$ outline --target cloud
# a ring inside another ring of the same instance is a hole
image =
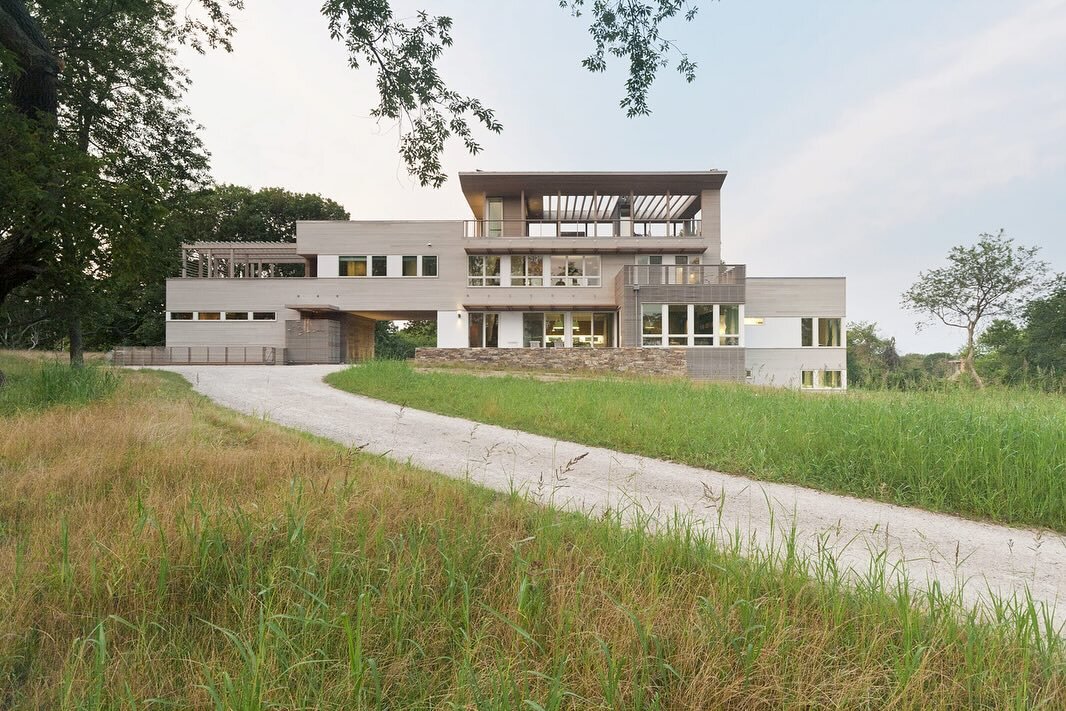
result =
[[[1053,170],[1066,161],[1066,93],[1061,91],[1062,69],[1066,64],[1066,1],[1052,0],[1033,4],[975,34],[940,45],[929,53],[921,72],[843,109],[832,126],[813,136],[769,166],[750,194],[736,194],[735,224],[750,245],[771,243],[798,231],[818,230],[837,240],[882,231],[1014,179]]]

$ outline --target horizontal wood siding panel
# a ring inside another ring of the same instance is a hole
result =
[[[846,281],[843,277],[811,278],[774,278],[748,277],[747,283],[745,316],[753,317],[846,317]]]

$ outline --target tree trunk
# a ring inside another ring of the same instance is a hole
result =
[[[68,324],[69,346],[70,364],[72,368],[82,368],[84,365],[84,352],[82,330],[82,323],[80,315],[75,314],[70,316]]]
[[[979,388],[983,389],[985,385],[976,370],[974,363],[974,352],[975,348],[974,339],[974,327],[970,326],[967,330],[967,343],[966,352],[960,363],[962,372],[969,371]]]

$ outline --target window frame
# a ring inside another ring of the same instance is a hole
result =
[[[468,280],[467,285],[470,287],[496,287],[501,285],[502,258],[498,255],[482,254],[477,255],[468,255]],[[480,274],[474,273],[473,266],[476,260],[480,260],[481,264]],[[496,262],[496,268],[495,273],[490,273],[489,268],[489,262],[494,259]]]
[[[819,317],[817,329],[818,337],[818,347],[841,347],[843,340],[843,323],[841,318],[837,317]],[[823,329],[823,324],[827,325]]]
[[[418,277],[420,274],[420,260],[419,255],[401,255],[401,267],[400,276],[409,278],[412,277]],[[408,274],[408,266],[412,267],[412,273]]]
[[[439,261],[437,255],[420,255],[419,260],[419,276],[425,278],[434,278],[438,277],[438,267]],[[427,273],[427,264],[432,264],[432,273]]]
[[[511,255],[510,260],[510,266],[509,287],[534,287],[539,288],[545,286],[544,263],[544,255]],[[540,263],[540,274],[531,273],[530,266],[533,261]],[[516,266],[520,266],[521,270],[516,272]]]
[[[369,276],[369,257],[366,255],[342,255],[338,257],[338,276],[346,278],[365,278]],[[346,274],[343,268],[346,263],[356,265],[362,264],[364,274]]]

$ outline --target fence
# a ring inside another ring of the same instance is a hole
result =
[[[112,364],[117,365],[136,366],[167,365],[274,365],[280,362],[278,348],[270,346],[188,346],[186,347],[120,347],[112,351]]]

